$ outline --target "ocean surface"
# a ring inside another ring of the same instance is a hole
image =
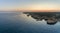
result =
[[[52,19],[50,19],[51,17],[48,16],[49,18],[46,19],[46,20],[44,19],[46,15],[47,16],[47,15],[41,14],[41,16],[43,16],[43,17],[41,17],[41,18],[43,18],[43,19],[40,20],[40,16],[37,19],[36,17],[39,15],[40,15],[40,14],[37,14],[37,13],[32,13],[30,14],[30,13],[24,13],[24,12],[0,12],[0,33],[60,33],[60,22],[58,21],[58,18],[55,17],[56,19],[53,19],[54,21],[52,21]],[[59,14],[56,14],[58,16]],[[50,15],[49,13],[48,15]],[[48,21],[47,19],[49,19]],[[49,22],[47,23],[47,21]],[[32,16],[32,15],[34,15]],[[55,15],[53,17],[55,16]],[[29,15],[28,15],[29,14]],[[34,18],[35,17],[35,18]],[[44,17],[44,18],[43,18]],[[47,20],[47,21],[46,20]],[[57,20],[57,21],[56,21]],[[50,22],[51,22],[51,23]]]

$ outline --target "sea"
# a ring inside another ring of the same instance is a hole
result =
[[[0,33],[60,33],[60,12],[14,12],[10,11],[12,12],[0,12]]]

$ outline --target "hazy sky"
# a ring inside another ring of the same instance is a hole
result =
[[[60,10],[60,0],[0,0],[0,10]]]

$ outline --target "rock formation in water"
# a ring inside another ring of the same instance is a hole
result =
[[[37,20],[35,21],[42,21],[44,18],[44,20],[48,22],[46,23],[52,25],[56,24],[57,21],[60,21],[60,13],[58,12],[25,12],[23,13],[28,15],[26,16],[30,16],[35,19]]]

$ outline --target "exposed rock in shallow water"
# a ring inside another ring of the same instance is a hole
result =
[[[59,18],[60,20],[60,12],[25,12],[23,13],[28,15],[26,16],[30,16],[35,19],[37,20],[35,21],[42,21],[44,19],[46,22],[47,20],[47,24],[53,25],[56,24],[57,21],[60,21]]]

